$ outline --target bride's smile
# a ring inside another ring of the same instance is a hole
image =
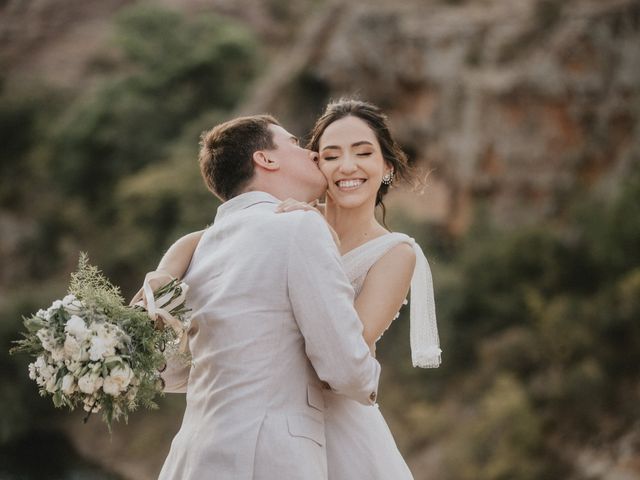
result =
[[[360,187],[367,180],[363,178],[359,178],[357,179],[345,179],[335,182],[339,189],[343,191],[351,191],[356,189]]]

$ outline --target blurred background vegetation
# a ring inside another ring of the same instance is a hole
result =
[[[154,3],[119,1],[9,2],[0,5],[0,219],[0,479],[155,479],[182,417],[183,396],[167,395],[158,411],[136,413],[128,425],[117,425],[112,438],[96,418],[83,426],[80,415],[55,410],[27,377],[28,358],[7,355],[21,328],[21,317],[62,296],[82,250],[130,297],[175,238],[211,223],[218,204],[201,182],[196,159],[200,131],[237,114],[268,112],[278,115],[291,132],[304,136],[328,99],[353,93],[381,105],[412,161],[430,172],[424,195],[396,190],[389,195],[389,225],[416,237],[428,256],[434,273],[444,363],[437,371],[411,368],[406,311],[386,333],[377,350],[384,369],[380,405],[417,480],[636,479],[640,475],[640,5],[635,1],[608,2],[533,0],[514,3],[503,0],[367,2],[350,6],[322,0],[165,1]]]

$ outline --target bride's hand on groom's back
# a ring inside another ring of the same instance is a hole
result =
[[[292,198],[288,198],[280,203],[276,209],[276,213],[281,213],[293,211],[298,210],[315,211],[323,215],[324,205],[320,204],[318,200],[314,200],[314,201],[310,203],[303,202]]]
[[[284,213],[298,210],[309,211],[314,211],[320,214],[324,219],[324,213],[325,205],[316,200],[310,203],[303,202],[292,198],[289,198],[280,203],[276,209],[276,213]],[[336,244],[336,245],[340,246],[340,240],[338,235],[327,221],[327,225]]]

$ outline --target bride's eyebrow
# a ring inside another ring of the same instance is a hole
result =
[[[323,147],[321,151],[323,151],[329,149],[341,149],[341,147],[334,145],[330,145]]]
[[[364,145],[372,146],[373,148],[373,143],[370,142],[365,140],[364,140],[353,143],[350,148],[353,148]],[[341,147],[339,146],[333,145],[329,145],[324,147],[323,147],[321,151],[323,151],[329,149],[341,149]]]

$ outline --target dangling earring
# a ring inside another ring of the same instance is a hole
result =
[[[394,174],[393,170],[390,170],[389,172],[385,174],[382,178],[382,183],[386,185],[390,185],[393,182]]]

